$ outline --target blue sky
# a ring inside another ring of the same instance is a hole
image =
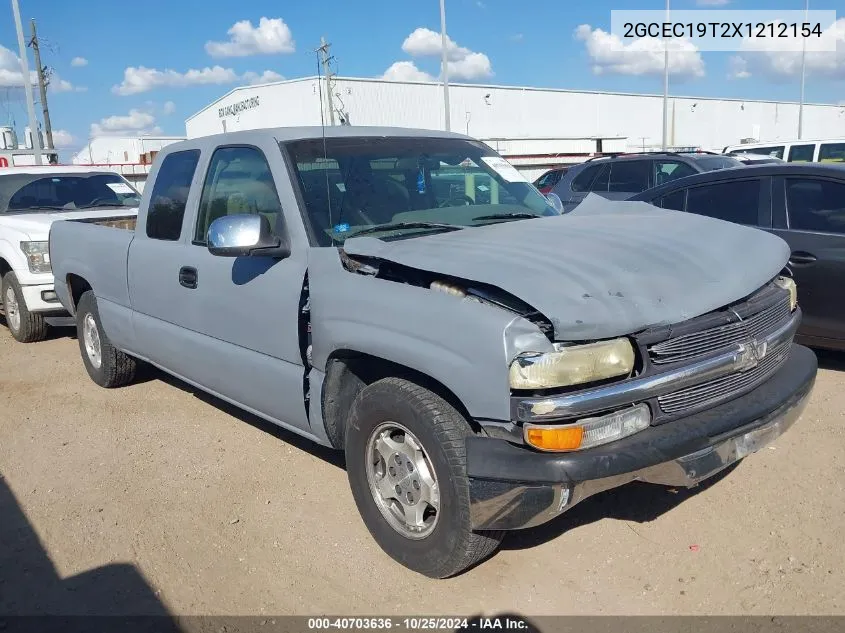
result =
[[[20,0],[26,31],[33,16],[37,21],[44,63],[55,71],[48,101],[57,141],[67,148],[79,148],[95,132],[184,134],[184,119],[236,85],[284,76],[290,78],[316,74],[316,57],[313,51],[323,34],[332,43],[339,74],[352,76],[437,77],[439,68],[439,14],[438,0],[290,1],[149,0],[123,8],[113,0]],[[662,64],[647,54],[628,55],[609,49],[610,9],[663,9],[664,0],[592,0],[588,3],[569,0],[446,0],[452,72],[470,82],[654,93],[662,90]],[[799,86],[794,54],[693,52],[680,57],[673,69],[672,93],[685,95],[798,100]],[[0,126],[12,121],[22,128],[26,121],[25,101],[14,87],[18,47],[8,1],[0,6]],[[845,19],[839,19],[838,53],[808,60],[807,102],[845,102]],[[673,9],[690,9],[710,5],[738,9],[803,9],[803,0],[672,0]],[[842,9],[841,0],[811,0],[811,9]]]

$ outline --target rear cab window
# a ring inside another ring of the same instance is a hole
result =
[[[686,189],[681,189],[679,190],[661,197],[657,202],[657,206],[666,209],[681,211],[683,211],[686,197]]]
[[[164,159],[155,178],[154,186],[150,199],[146,223],[146,233],[149,238],[176,242],[180,237],[186,206],[191,184],[200,156],[200,150],[185,150],[168,154]]]
[[[785,150],[784,144],[779,146],[752,147],[733,150],[729,153],[733,154],[756,154],[783,159]]]

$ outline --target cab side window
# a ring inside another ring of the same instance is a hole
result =
[[[272,228],[276,228],[282,209],[269,166],[263,153],[255,147],[238,146],[217,148],[212,156],[202,191],[194,237],[194,244],[206,245],[208,229],[213,221],[223,216],[242,214],[263,214],[268,220]]]
[[[587,167],[579,174],[574,178],[571,184],[571,190],[574,192],[586,192],[591,190],[591,186],[599,172],[604,165],[598,164]]]
[[[146,224],[146,233],[149,238],[171,241],[176,241],[180,237],[187,199],[200,154],[199,150],[187,150],[173,153],[166,156],[157,174],[150,200]]]

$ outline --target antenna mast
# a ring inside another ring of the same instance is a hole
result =
[[[331,44],[326,42],[325,38],[321,36],[321,46],[315,51],[318,53],[320,61],[324,68],[325,72],[327,92],[327,105],[329,112],[329,117],[330,125],[335,126],[335,112],[332,93],[333,92],[332,81],[334,74],[331,70],[330,64],[334,57],[329,54]]]

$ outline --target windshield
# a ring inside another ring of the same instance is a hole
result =
[[[80,173],[64,174],[60,173],[16,174],[6,175],[0,178],[0,213],[16,213],[76,210],[105,207],[138,207],[141,195],[134,189],[118,174],[110,173]]]
[[[708,157],[696,158],[696,164],[700,166],[703,171],[707,171],[744,166],[743,163],[735,158],[728,156],[714,156]]]
[[[517,170],[483,143],[461,139],[388,137],[375,138],[312,139],[285,143],[293,164],[311,228],[319,245],[339,244],[358,233],[385,239],[398,239],[463,228],[558,214],[543,196]]]

